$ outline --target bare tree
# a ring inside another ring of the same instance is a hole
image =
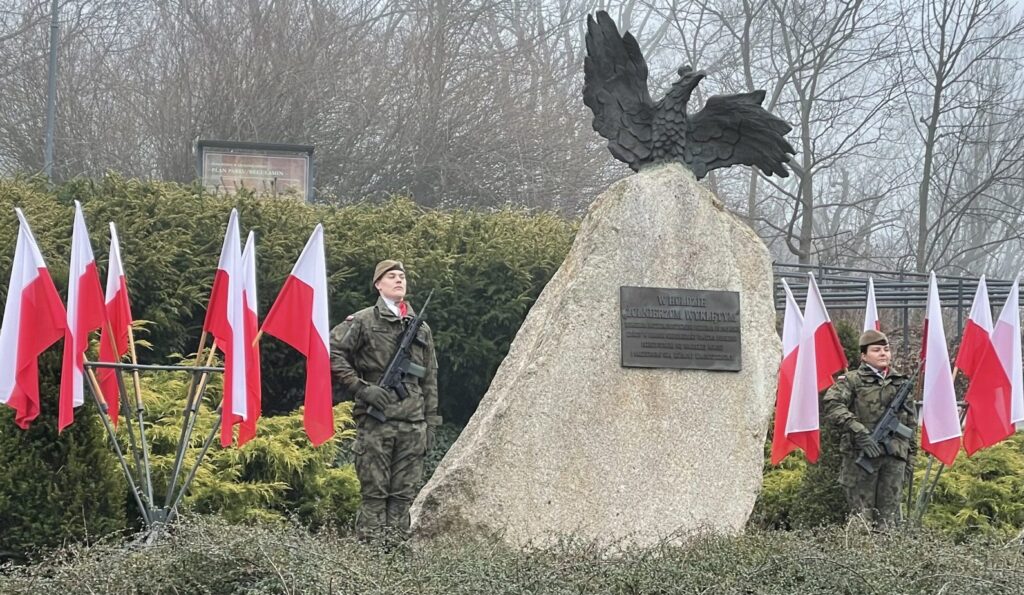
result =
[[[811,3],[792,0],[771,0],[771,15],[779,44],[772,60],[772,68],[778,78],[789,81],[779,105],[781,110],[790,109],[797,124],[798,161],[803,172],[795,191],[779,186],[782,200],[791,202],[790,216],[778,230],[783,236],[787,249],[803,263],[809,263],[815,256],[815,224],[822,224],[829,211],[823,188],[815,182],[843,176],[842,162],[867,157],[892,134],[885,123],[893,114],[892,99],[898,92],[899,78],[892,65],[900,51],[896,25],[901,15],[882,2],[873,3],[857,0],[829,3]],[[850,190],[841,182],[830,186]]]
[[[1005,0],[934,0],[902,6],[883,0],[493,0],[62,0],[56,178],[119,171],[127,175],[189,181],[195,176],[192,143],[197,137],[314,144],[319,190],[344,202],[406,193],[425,205],[489,207],[514,204],[579,213],[612,180],[630,172],[610,157],[580,98],[586,15],[602,8],[638,37],[651,68],[654,95],[671,83],[679,66],[688,63],[709,73],[690,106],[698,110],[711,94],[767,89],[766,108],[791,121],[803,179],[766,179],[747,169],[716,172],[706,182],[734,211],[748,219],[780,260],[977,271],[1016,271],[1024,218],[1018,197],[1022,186],[1022,26]],[[41,170],[48,4],[47,0],[0,0],[0,173]]]
[[[1019,178],[1021,151],[1019,140],[1019,94],[1019,83],[1009,84],[1020,65],[1019,58],[1010,54],[1024,43],[1024,20],[1014,18],[1007,3],[1001,0],[931,0],[927,2],[909,4],[904,8],[915,13],[915,26],[904,27],[904,35],[915,50],[911,67],[916,76],[905,92],[922,153],[917,196],[917,219],[915,261],[917,270],[922,272],[942,262],[942,254],[949,251],[950,229],[959,226],[964,217],[954,215],[1006,178]],[[974,143],[984,143],[985,158],[967,162],[965,150]],[[973,168],[968,180],[955,174],[964,166]],[[952,193],[935,200],[933,193],[937,187]],[[954,188],[954,178],[967,183],[966,187]],[[1018,126],[1015,132],[1008,133],[1007,126]],[[992,67],[1007,62],[1004,68]]]

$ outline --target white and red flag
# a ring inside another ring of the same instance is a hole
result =
[[[245,370],[247,377],[246,385],[247,417],[243,420],[237,415],[232,418],[232,423],[239,424],[237,443],[240,447],[256,436],[257,421],[261,414],[261,387],[259,346],[256,340],[258,329],[258,319],[256,285],[256,273],[254,233],[250,231],[242,253],[242,288],[244,340],[246,361]]]
[[[944,330],[936,278],[933,271],[931,275],[924,330],[922,356],[924,362],[923,402],[921,412],[922,433],[921,442],[923,450],[930,453],[947,466],[953,463],[960,449],[961,430]]]
[[[68,286],[68,295],[64,341],[64,349],[59,402],[58,429],[60,432],[74,421],[74,408],[84,405],[84,353],[88,347],[90,331],[101,329],[105,322],[104,300],[97,269],[80,203],[75,200],[75,209]]]
[[[796,361],[803,318],[798,305],[786,281],[782,280],[786,296],[786,309],[784,315],[782,338],[783,350],[783,358],[779,369],[776,410],[771,453],[771,463],[776,466],[791,452],[797,449],[799,445],[788,440],[786,433]]]
[[[203,326],[204,331],[214,333],[214,327],[227,327],[227,308],[226,304],[230,274],[240,259],[239,229],[237,209],[232,209],[213,283]],[[229,250],[229,243],[233,243],[236,251]]]
[[[834,384],[833,375],[847,367],[847,359],[834,327],[828,315],[813,275],[809,274],[808,290],[795,365],[792,392],[785,430],[785,435],[788,440],[803,449],[809,462],[816,462],[820,453],[819,426],[819,393]]]
[[[867,298],[863,331],[872,330],[881,331],[881,326],[877,310],[877,306],[873,282],[873,278],[868,277]]]
[[[1013,426],[1010,421],[1011,389],[1010,381],[994,348],[991,337],[993,327],[985,277],[981,276],[971,310],[954,365],[971,381],[964,397],[968,405],[963,429],[963,445],[969,456],[981,449],[994,445],[1013,433]]]
[[[307,358],[304,423],[307,434],[314,445],[320,445],[334,435],[328,331],[328,302],[323,227],[318,223],[263,323],[262,330],[287,343]]]
[[[110,249],[104,301],[107,321],[101,330],[99,361],[114,363],[119,362],[129,349],[129,330],[133,320],[127,288],[127,283],[121,257],[119,240],[114,223],[110,221]],[[117,380],[117,370],[109,368],[101,368],[98,375],[99,384],[108,408],[108,414],[115,428],[118,422],[119,406],[119,386]]]
[[[0,401],[15,410],[15,422],[20,427],[25,430],[39,414],[38,356],[63,336],[66,325],[66,313],[40,251],[21,210],[15,209],[20,224],[16,244],[0,334]]]
[[[224,354],[224,383],[222,409],[221,446],[229,446],[233,440],[234,419],[244,420],[248,418],[248,411],[246,363],[246,346],[244,333],[243,272],[237,210],[232,209],[221,252],[204,326],[213,336],[216,344]]]
[[[1011,393],[1010,422],[1015,425],[1024,422],[1024,374],[1022,362],[1021,333],[1019,307],[1019,279],[1015,279],[1006,301],[996,322],[991,336],[994,348],[1011,385]]]

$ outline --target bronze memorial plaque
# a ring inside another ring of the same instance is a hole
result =
[[[621,286],[620,292],[621,334],[621,362],[624,367],[669,368],[726,371],[741,371],[740,314],[739,292],[636,287]]]

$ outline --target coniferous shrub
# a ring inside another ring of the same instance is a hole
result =
[[[65,293],[74,199],[82,201],[100,269],[105,271],[108,243],[107,220],[117,223],[135,318],[150,321],[151,350],[139,353],[143,363],[162,362],[177,353],[195,352],[230,208],[238,208],[243,234],[253,229],[257,236],[258,298],[260,316],[265,315],[316,223],[324,223],[329,280],[331,325],[376,300],[370,281],[375,263],[387,257],[404,260],[410,276],[410,300],[418,307],[431,289],[435,291],[428,315],[438,351],[442,414],[455,423],[464,423],[475,409],[528,310],[569,250],[575,224],[553,214],[508,209],[492,213],[425,210],[400,197],[378,205],[362,204],[339,207],[311,205],[292,199],[264,200],[241,196],[226,198],[203,194],[200,188],[171,183],[130,180],[111,175],[100,180],[73,180],[50,192],[37,180],[0,180],[0,278],[7,279],[17,226],[11,207],[23,206],[60,290]],[[265,410],[284,413],[302,404],[304,366],[298,353],[270,338],[263,343]]]
[[[923,520],[924,526],[941,531],[959,541],[984,537],[1004,540],[1019,536],[1024,528],[1024,435],[1018,433],[1002,443],[980,451],[968,458],[963,451],[952,466],[943,470]],[[920,486],[924,479],[924,461],[919,461],[916,480]],[[935,462],[932,468],[932,478],[938,471],[939,464]],[[922,452],[918,458],[924,459]]]
[[[150,347],[138,350],[141,363],[167,363],[196,350],[229,213],[233,207],[239,210],[243,234],[253,229],[257,236],[258,300],[260,315],[265,315],[316,223],[324,223],[332,326],[377,299],[369,283],[375,263],[384,258],[401,258],[409,270],[412,303],[419,307],[430,289],[435,291],[428,315],[438,349],[442,412],[449,421],[465,422],[474,410],[531,304],[569,251],[575,225],[555,215],[514,210],[491,213],[427,211],[400,197],[378,205],[363,204],[336,208],[297,201],[209,196],[196,186],[108,177],[98,180],[73,180],[51,191],[38,179],[0,179],[0,303],[5,299],[17,228],[13,207],[22,206],[62,298],[66,293],[74,199],[82,201],[101,275],[105,273],[109,240],[107,220],[117,224],[135,319],[148,321],[146,338]],[[270,337],[262,343],[264,420],[250,451],[215,451],[196,479],[194,494],[185,503],[195,511],[218,511],[234,521],[297,516],[312,526],[340,522],[355,509],[358,490],[350,467],[326,464],[343,457],[331,446],[311,453],[301,449],[301,410],[305,370],[301,355]],[[2,521],[5,548],[16,551],[53,545],[64,539],[98,536],[125,526],[125,506],[132,519],[136,514],[111,453],[97,425],[98,448],[71,441],[81,429],[71,428],[53,445],[58,366],[43,366],[43,416],[29,434],[16,433],[7,408],[0,420],[0,481],[12,482],[20,476],[77,472],[72,444],[107,462],[107,467],[84,480],[67,481],[68,489],[83,489],[82,498],[6,486],[0,487],[0,510],[24,511],[23,532]],[[184,393],[173,378],[150,378],[146,404],[154,440],[154,466],[163,466],[167,442],[176,441]],[[37,519],[32,513],[49,514],[40,497],[60,502],[114,502],[114,520],[108,523],[66,510],[69,520]],[[116,501],[91,494],[90,479],[102,495],[110,492],[105,481],[120,482]],[[53,455],[33,463],[33,448]],[[97,416],[80,409],[79,416],[87,419],[99,424]],[[64,527],[82,517],[79,531]],[[156,494],[163,495],[159,477],[154,477]],[[28,465],[30,473],[17,472],[18,465]],[[52,353],[59,360],[59,343]]]
[[[128,528],[126,517],[126,484],[93,403],[87,398],[85,405],[76,409],[75,422],[58,435],[56,427],[58,385],[53,382],[61,360],[59,350],[52,348],[41,357],[41,414],[26,431],[15,426],[13,409],[0,406],[0,559],[22,560],[32,552],[74,542],[91,542]]]
[[[334,464],[343,445],[354,437],[350,402],[334,406],[335,438],[314,448],[305,434],[301,408],[288,414],[264,417],[260,420],[256,437],[243,446],[219,447],[220,431],[215,432],[214,442],[204,457],[181,507],[183,511],[216,513],[233,522],[278,521],[293,518],[310,527],[344,525],[352,518],[359,503],[359,486],[352,464],[338,466]],[[189,382],[189,375],[173,372],[153,372],[142,376],[142,394],[146,409],[146,427],[156,503],[163,504],[183,421],[182,409]],[[204,393],[178,483],[186,477],[217,420],[216,410],[222,399],[222,378],[214,375]]]

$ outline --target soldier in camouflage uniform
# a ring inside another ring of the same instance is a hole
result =
[[[413,362],[427,369],[424,378],[406,376],[405,383],[409,397],[400,401],[394,392],[376,385],[396,350],[407,319],[415,314],[404,301],[406,290],[405,270],[401,262],[385,259],[376,266],[372,283],[380,295],[375,305],[357,312],[333,329],[331,335],[331,361],[334,380],[344,394],[355,400],[353,412],[357,427],[357,437],[352,447],[357,475],[361,484],[362,503],[356,518],[356,529],[361,536],[370,537],[390,528],[405,536],[409,528],[409,510],[422,476],[424,456],[432,445],[435,428],[442,422],[438,414],[437,365],[431,331],[424,322],[411,349]],[[381,411],[388,421],[381,422],[366,413],[369,406]]]
[[[898,520],[903,485],[913,471],[913,458],[916,451],[916,436],[906,439],[894,436],[893,455],[887,455],[879,444],[872,439],[870,434],[901,386],[911,379],[890,369],[890,351],[886,335],[874,330],[867,330],[860,336],[861,366],[840,377],[824,396],[823,413],[826,420],[842,431],[840,449],[843,456],[838,482],[844,487],[851,514],[861,515],[875,527],[892,527]],[[916,414],[905,409],[900,412],[900,420],[905,426],[917,429]],[[877,471],[869,474],[854,462],[862,452]]]

